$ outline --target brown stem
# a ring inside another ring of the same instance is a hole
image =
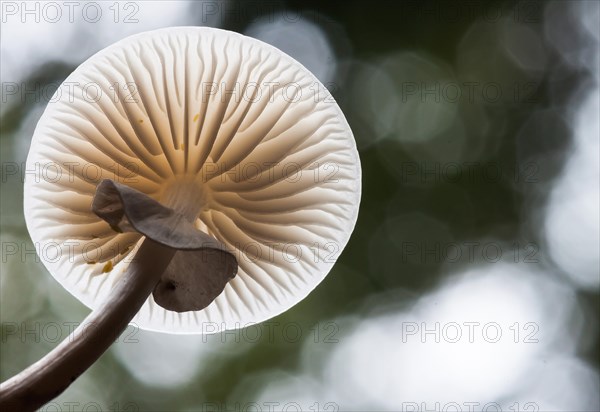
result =
[[[120,279],[107,300],[87,317],[82,324],[53,350],[43,358],[15,376],[0,384],[0,411],[33,411],[57,396],[61,393],[105,352],[124,330],[152,292],[175,253],[175,250],[161,245],[149,239],[145,239],[124,276]]]

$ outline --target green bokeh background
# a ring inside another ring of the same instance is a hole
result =
[[[209,353],[187,381],[167,388],[142,382],[125,367],[112,348],[56,402],[98,402],[104,410],[130,408],[140,410],[202,410],[210,401],[221,405],[252,401],[269,382],[297,373],[307,363],[318,366],[339,341],[343,341],[358,322],[391,305],[397,309],[432,291],[451,274],[475,264],[466,257],[451,265],[443,259],[404,257],[401,242],[438,244],[491,241],[523,249],[530,244],[543,271],[557,271],[547,249],[543,229],[544,206],[554,182],[561,173],[573,142],[573,128],[566,115],[576,93],[593,75],[580,68],[567,66],[548,45],[535,70],[523,67],[504,50],[498,25],[527,27],[544,37],[545,2],[436,2],[294,1],[261,3],[240,1],[228,3],[239,13],[224,16],[218,27],[243,32],[257,19],[285,10],[298,13],[318,26],[327,37],[337,60],[331,91],[347,117],[357,139],[363,172],[363,191],[359,218],[353,236],[331,273],[305,300],[272,321],[282,325],[297,324],[302,333],[302,339],[286,339],[279,328],[272,339],[264,335],[254,343],[234,334],[205,338]],[[0,303],[2,328],[0,379],[5,380],[56,346],[39,328],[50,323],[58,325],[66,337],[66,322],[80,322],[89,311],[58,285],[31,252],[33,248],[26,229],[22,209],[22,179],[9,176],[3,168],[0,231],[3,244]],[[31,134],[43,106],[34,98],[11,98],[2,102],[0,154],[2,165],[24,162]],[[463,82],[495,83],[503,92],[503,98],[493,101],[476,92],[474,101],[432,102],[403,94],[403,85],[435,80],[442,83]],[[600,364],[597,321],[598,288],[574,288],[581,313],[574,321],[584,324],[575,355],[597,371]],[[62,81],[77,66],[60,60],[45,62],[23,81],[31,88]],[[463,168],[469,162],[472,175],[441,174],[437,168],[453,164]],[[202,21],[202,6],[190,2],[188,17]],[[488,177],[490,165],[504,174],[499,178]],[[14,333],[14,326],[34,332],[24,337]],[[336,342],[328,343],[322,335],[334,331]],[[148,339],[146,332],[133,332],[135,339]],[[17,244],[19,253],[11,254],[5,247]],[[558,78],[550,69],[565,65]],[[413,111],[393,112],[412,103]],[[377,341],[369,351],[378,352]]]

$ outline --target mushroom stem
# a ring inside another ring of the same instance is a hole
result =
[[[121,334],[152,292],[175,253],[175,249],[166,247],[149,239],[145,239],[123,277],[119,280],[107,300],[87,317],[79,327],[46,356],[15,376],[0,384],[0,411],[33,411],[60,394],[101,356]]]

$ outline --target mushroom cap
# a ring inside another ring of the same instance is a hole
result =
[[[233,32],[203,27],[178,27],[151,31],[128,37],[102,50],[80,65],[60,86],[36,126],[26,165],[24,204],[27,227],[43,263],[52,275],[72,294],[90,308],[95,308],[109,295],[139,247],[144,236],[136,232],[119,233],[92,212],[91,206],[96,187],[105,178],[127,185],[172,208],[192,216],[196,228],[211,235],[235,253],[239,266],[237,275],[228,283],[222,293],[205,309],[178,313],[161,308],[150,296],[132,322],[144,329],[177,333],[205,333],[242,327],[269,319],[299,302],[322,281],[347,243],[357,219],[361,189],[361,167],[354,139],[343,113],[322,84],[298,62],[272,46]]]

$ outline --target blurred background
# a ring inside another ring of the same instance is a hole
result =
[[[459,1],[339,2],[271,1],[240,1],[2,2],[0,145],[1,177],[0,380],[7,379],[44,355],[90,312],[52,279],[37,257],[23,218],[23,169],[34,127],[55,90],[71,71],[95,52],[128,35],[161,27],[189,25],[218,27],[243,33],[274,45],[304,64],[329,89],[344,112],[356,138],[363,168],[363,192],[359,220],[349,244],[328,277],[302,303],[264,325],[210,336],[176,336],[129,329],[95,365],[60,396],[41,410],[214,411],[336,410],[453,411],[600,411],[598,323],[600,282],[599,253],[599,3],[594,1]]]

